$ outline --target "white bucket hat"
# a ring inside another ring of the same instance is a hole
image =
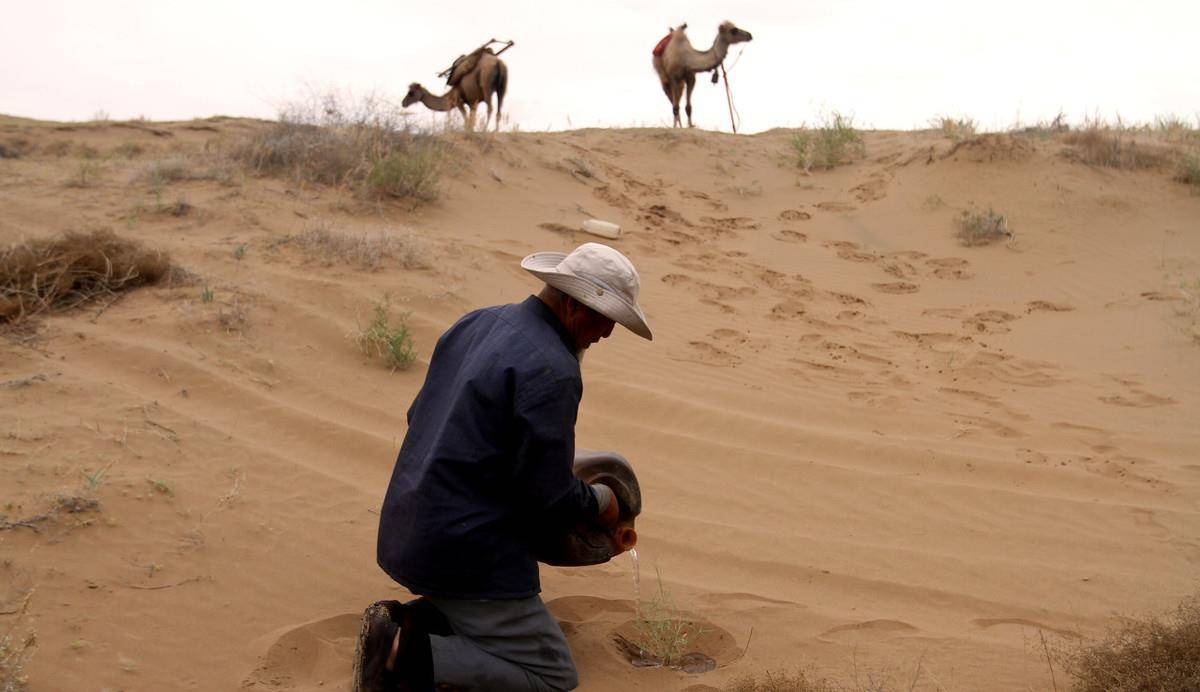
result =
[[[640,286],[640,276],[631,261],[616,249],[600,243],[584,243],[569,254],[558,252],[540,252],[531,254],[522,260],[521,266],[535,276],[644,338],[653,339],[644,314],[637,302]]]

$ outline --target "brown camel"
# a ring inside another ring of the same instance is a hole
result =
[[[652,64],[659,77],[664,92],[671,103],[674,117],[673,127],[681,127],[679,105],[685,86],[687,91],[686,110],[689,127],[694,127],[692,120],[692,93],[696,80],[695,73],[714,70],[722,63],[731,44],[752,41],[752,35],[726,20],[720,26],[711,48],[705,51],[697,51],[691,44],[685,32],[688,25],[684,24],[671,31],[661,52],[656,49]]]
[[[498,132],[503,102],[507,87],[507,68],[504,62],[486,48],[456,63],[447,81],[450,86],[449,90],[441,96],[435,96],[418,83],[411,84],[402,104],[407,107],[419,101],[431,110],[446,111],[457,108],[462,115],[467,131],[473,130],[478,105],[482,102],[488,107],[482,130],[487,130],[488,121],[493,116],[492,95],[496,96],[494,127]]]

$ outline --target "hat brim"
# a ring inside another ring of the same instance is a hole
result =
[[[640,305],[628,301],[614,291],[607,290],[584,278],[557,271],[559,265],[567,255],[559,252],[538,252],[525,257],[521,263],[521,267],[547,284],[560,290],[645,339],[652,340],[652,334]]]

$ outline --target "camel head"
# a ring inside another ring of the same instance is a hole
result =
[[[414,82],[410,84],[408,91],[402,102],[402,107],[407,107],[421,100],[426,91],[419,83]]]
[[[739,28],[729,21],[725,21],[719,26],[718,31],[719,35],[723,37],[728,45],[743,42],[749,42],[753,38],[750,32],[745,31]]]

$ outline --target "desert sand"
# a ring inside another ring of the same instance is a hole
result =
[[[61,495],[97,501],[0,534],[0,632],[37,633],[25,670],[32,690],[344,690],[360,611],[374,599],[406,597],[374,564],[377,512],[433,343],[460,314],[480,306],[521,300],[539,287],[517,264],[524,254],[596,240],[577,229],[590,216],[622,225],[616,246],[639,266],[653,343],[619,330],[587,354],[578,444],[625,454],[640,476],[645,508],[638,522],[642,599],[663,583],[679,606],[705,624],[694,646],[719,664],[706,674],[630,666],[612,640],[635,616],[631,559],[585,568],[542,568],[544,596],[570,636],[585,691],[720,689],[741,676],[800,669],[864,690],[879,681],[904,690],[1065,689],[1064,672],[1047,664],[1045,648],[1100,635],[1119,615],[1166,611],[1195,590],[1200,561],[1200,358],[1193,287],[1200,276],[1200,197],[1163,172],[1104,169],[1071,160],[1059,138],[988,135],[956,143],[939,132],[865,132],[866,156],[848,166],[805,174],[790,163],[789,130],[747,136],[646,128],[452,137],[461,165],[447,174],[435,204],[365,203],[344,190],[243,173],[150,185],[137,172],[171,155],[204,167],[204,148],[267,125],[228,117],[181,123],[48,123],[0,117],[0,141],[25,140],[27,154],[0,160],[0,243],[101,226],[165,251],[197,281],[150,288],[43,320],[37,338],[0,338],[0,512],[9,523],[47,511]],[[352,338],[386,294],[395,314],[408,313],[419,361],[395,373],[359,351]],[[378,269],[307,254],[285,240],[317,225],[354,235],[397,237],[413,257],[384,256]],[[987,247],[963,247],[955,236],[955,218],[972,204],[1007,213],[1014,237]]]

